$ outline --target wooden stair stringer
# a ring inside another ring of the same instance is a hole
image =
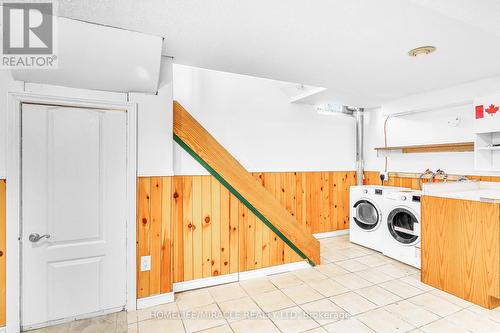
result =
[[[296,220],[280,203],[275,197],[271,194],[199,123],[176,101],[174,101],[174,124],[173,128],[175,141],[194,158],[268,227],[294,251],[301,257],[307,260],[312,265],[320,264],[320,244],[303,225],[299,224]]]

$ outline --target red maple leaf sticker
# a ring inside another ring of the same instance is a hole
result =
[[[499,107],[494,105],[495,104],[490,104],[490,105],[485,111],[492,116],[497,112],[498,112],[500,108]]]

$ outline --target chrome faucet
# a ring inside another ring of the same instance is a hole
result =
[[[439,169],[434,173],[433,172],[430,178],[430,182],[432,183],[434,181],[435,177],[440,175],[443,176],[443,180],[446,181],[448,177],[448,176],[443,170]]]
[[[426,175],[431,174],[431,175],[435,174],[429,169],[427,169],[419,176],[418,181],[419,190],[420,189],[422,189],[422,178]]]

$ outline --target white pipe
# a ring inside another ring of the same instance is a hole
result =
[[[356,173],[357,185],[363,185],[364,163],[364,108],[352,108],[346,107],[346,109],[351,110],[356,121]]]

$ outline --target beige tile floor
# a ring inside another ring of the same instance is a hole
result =
[[[489,311],[421,283],[418,270],[395,261],[371,250],[349,243],[347,235],[322,240],[322,265],[309,269],[177,294],[175,303],[126,314],[122,313],[70,323],[32,332],[37,333],[111,332],[124,333],[168,333],[201,332],[223,333],[228,332],[242,333],[247,332],[255,333],[344,332],[352,333],[365,332],[389,333],[396,332],[456,333],[465,332],[479,333],[500,332],[500,309]],[[167,314],[175,316],[166,319]]]

